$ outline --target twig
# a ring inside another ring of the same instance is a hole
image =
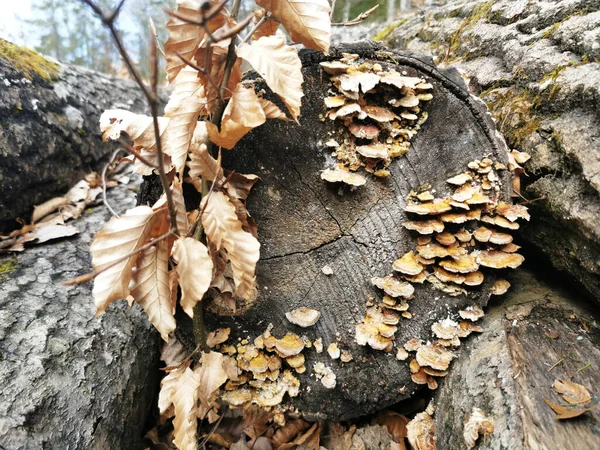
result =
[[[158,169],[158,165],[151,162],[144,157],[136,150],[130,145],[124,141],[120,141],[121,145],[124,147],[120,150],[122,150],[134,156],[144,164],[152,168],[157,169]]]
[[[158,122],[158,97],[157,93],[158,71],[158,60],[156,56],[156,45],[153,39],[152,54],[151,53],[152,62],[152,82],[151,91],[144,83],[139,72],[134,65],[124,45],[121,37],[115,26],[115,22],[126,0],[122,0],[118,6],[110,15],[106,15],[100,7],[92,0],[80,0],[91,8],[110,32],[114,42],[130,73],[142,91],[149,105],[153,119],[154,130],[156,142],[156,147],[158,159],[158,170],[163,190],[166,196],[168,210],[170,218],[170,224],[172,232],[177,234],[176,210],[165,171],[164,162],[164,155],[162,149],[160,133]]]
[[[87,282],[92,280],[102,273],[134,255],[143,251],[144,251],[159,242],[174,234],[172,230],[169,230],[168,232],[150,241],[144,245],[137,249],[121,257],[99,270],[88,273],[63,282],[62,284],[66,286],[79,284]]]
[[[561,359],[551,366],[547,371],[548,372],[552,371],[552,370],[564,361],[564,358],[561,358]]]
[[[270,14],[269,12],[265,12],[261,18],[245,36],[242,40],[240,44],[240,45],[247,42],[261,25],[268,20],[270,20]]]
[[[377,5],[372,8],[360,14],[354,19],[345,22],[337,23],[331,23],[332,26],[352,26],[357,25],[361,23],[374,13],[373,12],[380,6],[378,5]]]
[[[149,18],[150,28],[152,33],[154,37],[155,44],[162,55],[166,58],[166,54],[164,50],[160,44],[158,35],[154,22],[152,18]]]
[[[200,21],[194,19],[179,13],[177,11],[170,9],[166,9],[166,12],[170,15],[188,23],[200,26],[205,26],[207,22],[214,18],[218,14],[224,9],[224,7],[228,0],[223,0],[217,4],[207,11],[201,10],[202,17]],[[210,6],[210,3],[206,2],[202,6],[206,5]]]
[[[112,155],[109,161],[104,167],[102,171],[102,180],[103,198],[103,202],[112,215],[118,218],[120,217],[119,215],[110,205],[107,198],[106,174],[109,166],[111,166],[118,155],[122,149],[117,149]]]
[[[200,449],[203,449],[206,444],[212,435],[213,435],[220,424],[226,412],[226,411],[221,414],[221,415],[207,436],[201,442],[199,446]]]
[[[217,92],[217,95],[220,95],[220,89],[212,77],[207,71],[191,61],[187,59],[180,54],[176,52],[176,54],[181,60],[183,62],[190,67],[196,70],[206,76],[209,82]],[[207,62],[205,57],[205,66],[206,68]],[[207,55],[209,51],[207,48]],[[207,45],[211,45],[208,42]]]

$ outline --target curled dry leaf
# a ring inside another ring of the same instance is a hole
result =
[[[103,133],[103,141],[120,139],[122,133],[126,133],[133,142],[135,148],[143,148],[147,150],[154,148],[156,141],[153,126],[153,121],[152,117],[136,114],[129,111],[121,110],[107,110],[100,116],[100,128]],[[170,120],[168,117],[158,117],[159,127],[159,131],[162,136]]]
[[[546,399],[544,399],[545,403],[554,410],[557,419],[562,420],[578,417],[587,412],[595,409],[600,405],[597,403],[589,407],[583,408],[571,407],[554,404]]]
[[[31,222],[35,223],[49,214],[55,211],[62,206],[68,205],[71,201],[67,198],[63,197],[55,197],[39,205],[35,206],[32,216]]]
[[[479,408],[473,407],[472,411],[467,421],[464,426],[463,435],[465,443],[468,449],[474,448],[480,435],[485,439],[489,433],[494,431],[493,419],[491,417],[487,417],[483,411]]]
[[[159,332],[165,341],[169,341],[169,335],[176,327],[174,315],[174,309],[171,302],[171,292],[169,286],[169,270],[168,266],[169,252],[169,245],[167,240],[162,240],[155,246],[150,247],[140,255],[133,281],[131,288],[131,294],[136,302],[143,308],[152,324]]]
[[[236,213],[235,207],[224,192],[216,191],[202,200],[201,208],[205,208],[202,217],[202,223],[210,243],[218,251],[223,247],[227,250],[233,272],[237,295],[246,299],[250,298],[254,290],[255,270],[256,264],[260,256],[260,243],[251,233],[244,231]]]
[[[229,149],[233,148],[240,139],[252,129],[262,124],[266,121],[266,117],[260,101],[253,88],[238,84],[223,114],[220,132],[215,125],[209,122],[206,123],[209,138],[215,144]]]
[[[193,238],[183,237],[176,240],[172,251],[172,257],[177,264],[176,268],[182,293],[180,303],[184,311],[191,317],[193,317],[193,309],[197,302],[201,301],[211,283],[213,268],[213,262],[205,245]]]
[[[112,264],[113,266],[99,274],[95,279],[92,293],[98,310],[97,314],[103,313],[114,300],[126,298],[130,294],[129,287],[132,276],[132,270],[139,256],[135,254],[114,265],[117,260],[143,246],[151,236],[153,227],[160,214],[164,217],[165,211],[156,212],[148,206],[139,206],[129,210],[119,218],[113,217],[95,236],[90,248],[90,252],[92,256],[92,266],[97,272]]]
[[[164,414],[173,404],[175,417],[173,421],[174,429],[174,442],[179,450],[197,450],[197,424],[196,407],[199,389],[201,380],[200,375],[191,370],[189,366],[171,371],[168,375],[163,378],[159,395],[158,404],[161,414]]]
[[[296,121],[300,113],[301,99],[304,94],[302,90],[303,77],[301,72],[302,64],[295,49],[285,44],[285,39],[275,36],[269,36],[253,41],[251,45],[244,43],[240,45],[237,51],[238,56],[247,61],[264,79],[271,90],[279,96],[288,108],[292,116]],[[278,3],[287,3],[283,1]]]
[[[274,17],[281,22],[290,35],[293,41],[304,44],[307,47],[322,51],[327,54],[329,49],[331,32],[330,9],[329,3],[325,0],[256,0],[257,5],[262,7],[271,12]]]
[[[584,405],[590,402],[592,398],[589,392],[585,387],[580,384],[575,383],[568,380],[556,380],[552,386],[556,392],[562,395],[563,399],[567,402],[571,404],[575,404]]]

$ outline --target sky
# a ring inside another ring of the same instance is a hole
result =
[[[35,45],[36,39],[27,33],[22,24],[17,18],[26,19],[31,18],[31,0],[0,0],[0,37],[7,39],[17,44],[29,46]]]

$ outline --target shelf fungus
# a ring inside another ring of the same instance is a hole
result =
[[[367,309],[365,317],[361,323],[356,325],[355,338],[358,345],[364,346],[368,345],[375,350],[387,351],[391,351],[393,347],[393,342],[397,328],[395,325],[390,324],[389,316],[394,313],[389,312],[385,315],[379,307],[371,307]]]
[[[463,434],[464,441],[468,449],[474,448],[480,435],[485,439],[488,435],[494,431],[493,419],[485,415],[485,413],[480,408],[474,407],[468,419],[464,425]]]
[[[321,67],[329,75],[333,94],[323,99],[326,110],[324,117],[341,125],[340,142],[334,154],[337,158],[340,169],[353,173],[363,168],[367,172],[381,178],[390,177],[391,173],[387,169],[392,159],[403,155],[408,151],[412,138],[417,134],[429,116],[422,106],[433,99],[432,91],[434,86],[421,77],[402,76],[386,63],[373,63],[343,57],[339,60],[322,62]],[[329,173],[322,179],[333,181]],[[336,181],[343,181],[338,174]]]
[[[321,178],[326,181],[331,182],[341,182],[353,186],[363,186],[366,182],[366,178],[359,174],[350,172],[346,170],[338,168],[333,169],[325,169],[321,174]]]
[[[333,389],[336,385],[336,376],[332,369],[326,366],[322,362],[314,363],[313,371],[315,375],[321,382],[324,387],[328,389]]]
[[[414,292],[414,287],[409,283],[401,281],[391,276],[387,276],[382,278],[376,277],[372,278],[371,281],[373,285],[383,290],[388,295],[392,297],[398,297],[411,298]]]
[[[289,312],[288,311],[285,315],[288,321],[296,325],[304,328],[312,326],[318,321],[321,315],[319,311],[309,308],[305,307],[301,307]]]
[[[469,320],[475,322],[482,318],[484,316],[484,312],[478,305],[474,305],[468,307],[463,310],[459,311],[459,314],[462,319]]]

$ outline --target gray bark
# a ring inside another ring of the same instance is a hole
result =
[[[501,303],[490,307],[482,323],[483,333],[468,340],[441,386],[436,397],[436,431],[438,448],[462,450],[467,448],[463,438],[464,423],[475,406],[481,409],[494,420],[494,432],[485,439],[480,437],[478,449],[493,450],[557,449],[570,450],[600,447],[600,412],[598,408],[575,419],[559,421],[544,399],[560,405],[566,403],[551,387],[556,379],[566,379],[584,385],[593,396],[592,404],[596,403],[600,378],[597,365],[600,360],[600,332],[594,315],[582,308],[579,298],[556,283],[541,280],[530,272],[522,271],[511,278],[513,288]]]
[[[532,200],[532,223],[523,229],[522,236],[534,247],[542,251],[555,267],[567,273],[593,297],[600,301],[600,151],[599,131],[600,51],[597,44],[600,34],[600,2],[587,0],[549,0],[537,2],[504,0],[495,2],[465,0],[450,2],[423,15],[417,15],[399,26],[384,42],[395,48],[420,51],[434,56],[435,60],[462,69],[471,79],[471,89],[485,100],[511,147],[532,154],[532,159],[524,166],[530,175],[524,181],[523,195]]]
[[[423,76],[434,85],[434,100],[425,107],[430,117],[412,143],[409,152],[391,164],[392,177],[385,180],[370,178],[366,185],[353,192],[325,183],[320,177],[320,171],[335,164],[324,144],[334,133],[337,126],[319,119],[324,110],[323,99],[329,89],[327,78],[317,64],[327,58],[315,52],[303,51],[304,96],[300,126],[291,122],[269,121],[246,136],[233,151],[223,152],[223,166],[231,170],[259,175],[261,179],[250,195],[248,209],[259,225],[261,257],[257,270],[259,297],[255,305],[238,317],[220,317],[212,311],[207,316],[211,328],[231,326],[233,343],[238,337],[254,339],[272,322],[274,335],[280,339],[289,330],[314,340],[321,336],[325,348],[333,342],[350,351],[355,361],[343,364],[313,350],[305,352],[307,372],[300,376],[301,392],[291,403],[305,414],[337,420],[355,417],[376,411],[414,394],[418,388],[411,380],[408,363],[395,360],[395,354],[370,350],[355,343],[355,326],[363,319],[369,295],[379,299],[382,293],[371,285],[370,278],[390,274],[392,261],[415,247],[416,239],[401,225],[406,219],[406,198],[411,190],[430,183],[441,197],[449,192],[445,179],[464,171],[468,162],[487,155],[505,162],[506,152],[504,141],[497,135],[483,104],[471,98],[456,71],[439,71],[429,60],[410,53],[386,53],[385,49],[369,42],[330,49],[331,58],[339,57],[341,52],[359,53],[362,57],[385,64],[396,61],[400,72]],[[395,342],[400,346],[412,338],[430,339],[431,324],[471,304],[485,305],[489,297],[488,288],[475,289],[466,296],[451,297],[426,285],[417,285],[410,309],[415,318],[400,323]],[[303,329],[290,324],[283,314],[301,306],[316,308],[323,315],[314,327]],[[336,373],[338,385],[328,391],[311,373],[315,362],[322,362]],[[140,202],[152,203],[161,190],[152,192],[151,183],[141,190]],[[320,269],[329,264],[335,274],[328,278]],[[503,187],[511,184],[505,173]],[[489,273],[488,282],[492,282],[494,275]],[[510,197],[507,188],[502,195]]]
[[[158,385],[158,336],[139,307],[129,309],[123,301],[98,318],[94,317],[95,309],[91,293],[92,284],[65,287],[60,283],[90,270],[89,247],[93,234],[101,228],[109,217],[106,207],[101,205],[72,223],[80,232],[76,237],[31,248],[16,256],[18,267],[14,271],[0,275],[0,450],[59,449],[141,449],[142,428],[150,410],[153,406]],[[109,200],[119,211],[135,206],[135,196],[125,185],[109,190]],[[0,267],[12,258],[3,256],[0,260]]]
[[[28,222],[34,207],[55,196],[64,194],[82,175],[100,169],[117,144],[102,145],[99,123],[100,116],[105,109],[119,108],[142,113],[145,109],[145,100],[133,81],[115,78],[75,66],[60,63],[59,80],[47,81],[35,75],[30,81],[8,60],[0,57],[0,233],[14,228],[19,217]]]

